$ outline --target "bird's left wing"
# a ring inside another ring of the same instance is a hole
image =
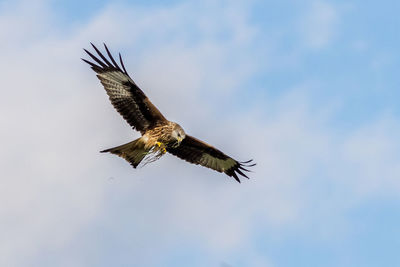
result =
[[[96,72],[98,77],[105,89],[111,102],[115,108],[131,126],[133,128],[143,133],[157,124],[158,122],[166,120],[159,110],[154,106],[143,92],[129,76],[124,66],[121,56],[120,54],[119,56],[121,67],[115,61],[105,44],[104,45],[109,58],[108,60],[92,43],[94,49],[100,58],[97,57],[85,49],[86,53],[96,62],[94,63],[84,59],[81,59],[90,65],[92,69]]]
[[[187,135],[186,136],[178,147],[167,148],[168,152],[184,160],[194,164],[198,164],[208,168],[210,168],[219,172],[223,172],[229,176],[234,177],[236,181],[240,182],[238,174],[248,178],[243,171],[250,171],[244,167],[251,167],[256,164],[250,164],[252,160],[244,162],[239,162],[233,159],[217,149],[206,143],[191,136]]]

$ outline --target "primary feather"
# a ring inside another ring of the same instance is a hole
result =
[[[101,59],[98,58],[85,49],[86,52],[97,64],[91,62],[83,59],[86,63],[90,64],[93,70],[97,73],[97,77],[101,82],[108,95],[111,102],[115,108],[131,126],[132,128],[141,132],[142,134],[151,127],[160,122],[166,121],[166,120],[159,110],[154,106],[143,92],[128,75],[123,64],[122,58],[120,58],[122,69],[118,66],[108,49],[106,45],[104,45],[108,55],[112,63],[106,59],[104,55],[92,44],[95,50]]]

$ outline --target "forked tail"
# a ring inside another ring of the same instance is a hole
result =
[[[139,138],[135,140],[125,144],[112,148],[101,151],[99,152],[103,153],[108,152],[116,155],[123,158],[129,162],[134,168],[136,168],[148,153],[149,151],[144,148],[144,142],[140,139],[142,138]]]

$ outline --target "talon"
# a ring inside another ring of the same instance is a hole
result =
[[[161,150],[162,154],[165,154],[167,152],[166,148],[164,144],[158,141],[155,143],[157,147],[158,146]]]

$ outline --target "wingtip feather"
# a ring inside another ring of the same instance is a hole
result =
[[[250,178],[245,174],[238,168],[239,169],[234,170],[244,177],[248,179]]]
[[[121,70],[120,68],[114,59],[106,44],[104,42],[103,44],[108,55],[113,64],[116,69]]]
[[[125,68],[124,63],[123,64],[121,53],[119,53],[119,57],[121,65],[125,73],[126,75],[127,73],[127,72]]]
[[[232,175],[235,180],[239,183],[241,183],[241,182],[236,173],[234,172],[233,171]]]

